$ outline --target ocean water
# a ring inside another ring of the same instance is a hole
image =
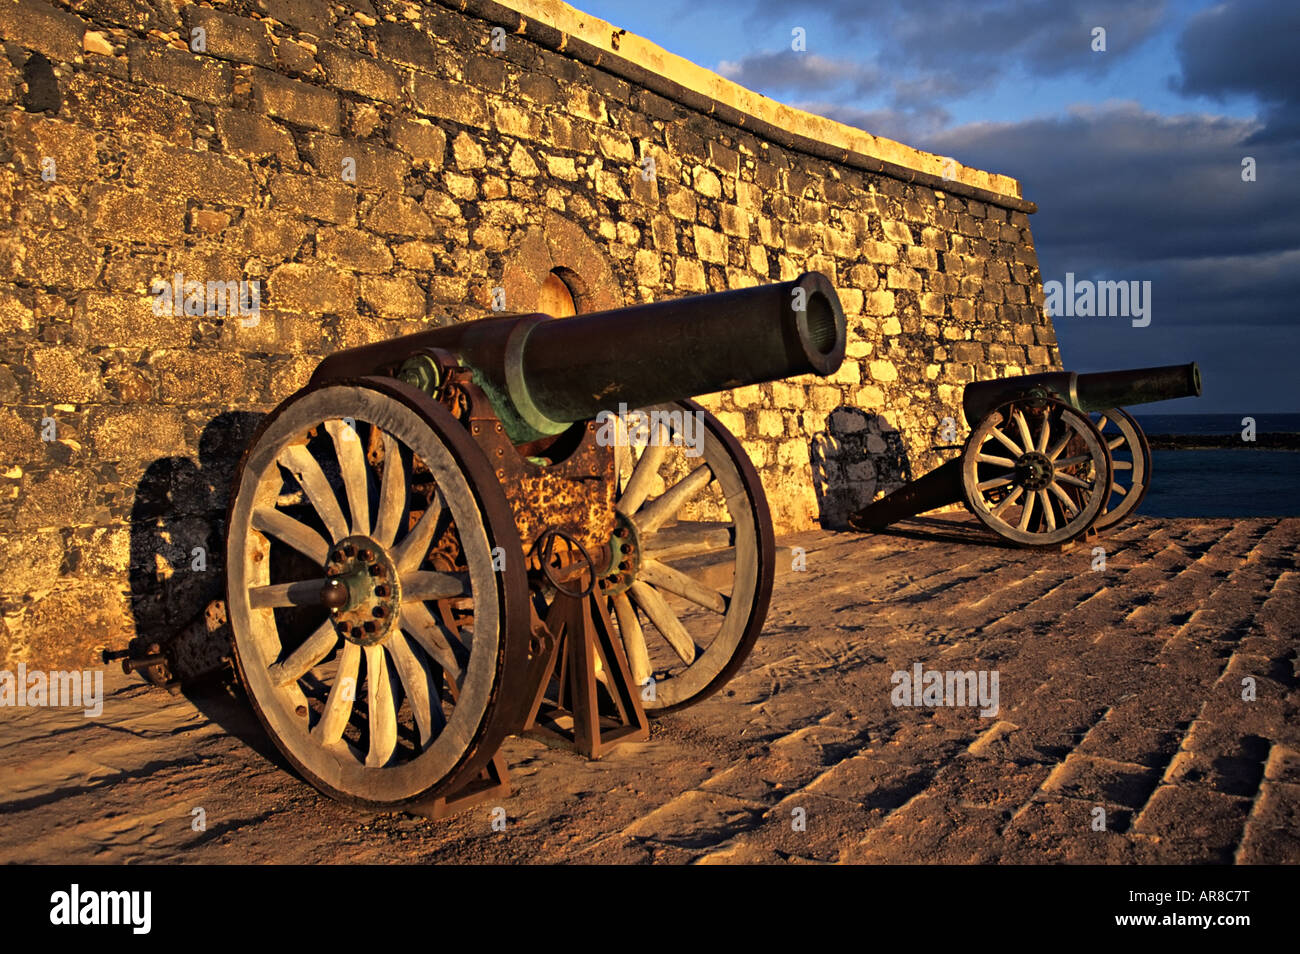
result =
[[[1140,407],[1127,409],[1139,422],[1146,434],[1203,436],[1212,435],[1240,437],[1244,427],[1242,418],[1251,417],[1255,420],[1256,433],[1300,433],[1300,413],[1180,414],[1145,414]]]
[[[1137,511],[1141,516],[1164,517],[1300,517],[1300,452],[1239,449],[1211,449],[1207,450],[1153,450],[1151,487]]]
[[[1151,487],[1137,513],[1155,517],[1300,517],[1300,452],[1253,449],[1243,442],[1238,446],[1219,449],[1153,450]],[[1148,435],[1218,436],[1240,441],[1244,417],[1254,417],[1257,435],[1269,433],[1300,434],[1300,413],[1183,414],[1144,414],[1140,408],[1130,409]]]

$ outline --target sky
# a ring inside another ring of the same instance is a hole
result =
[[[575,0],[576,6],[767,96],[981,169],[1015,177],[1039,210],[1030,220],[1044,282],[1116,280],[1150,282],[1150,322],[1141,328],[1123,316],[1054,318],[1064,363],[1070,370],[1093,371],[1199,361],[1204,383],[1203,397],[1152,405],[1151,413],[1300,413],[1300,24],[1300,0],[819,0]],[[793,50],[796,27],[803,31],[805,50]]]

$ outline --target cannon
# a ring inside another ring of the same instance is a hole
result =
[[[984,526],[1015,545],[1026,546],[1064,545],[1087,533],[1112,529],[1135,510],[1151,484],[1151,453],[1138,422],[1119,406],[1200,395],[1202,386],[1197,364],[1179,365],[1101,373],[1052,372],[971,383],[963,391],[963,413],[971,432],[958,457],[850,515],[851,528],[876,532],[902,519],[962,501]]]
[[[805,373],[831,375],[844,360],[846,320],[831,282],[811,272],[792,281],[559,319],[539,314],[491,316],[339,352],[321,361],[308,384],[265,417],[241,458],[230,494],[225,558],[227,603],[237,671],[256,715],[289,763],[321,792],[360,807],[441,815],[508,790],[508,769],[498,750],[508,735],[527,733],[595,759],[622,741],[648,738],[647,715],[689,706],[719,689],[744,661],[765,620],[774,574],[773,532],[761,484],[737,440],[692,397]]]

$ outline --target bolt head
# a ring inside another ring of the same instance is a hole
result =
[[[373,634],[376,630],[376,624],[372,621],[366,621],[362,628],[366,634]]]
[[[368,563],[375,557],[373,553],[370,549],[366,548],[359,551],[358,556],[361,561]]]

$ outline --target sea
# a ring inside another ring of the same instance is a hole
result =
[[[1250,414],[1145,414],[1132,410],[1146,434],[1215,437],[1231,440],[1235,446],[1211,449],[1152,449],[1152,485],[1137,513],[1155,517],[1300,517],[1300,450],[1257,450],[1241,439],[1246,416],[1254,418],[1256,434],[1300,434],[1300,413]]]

